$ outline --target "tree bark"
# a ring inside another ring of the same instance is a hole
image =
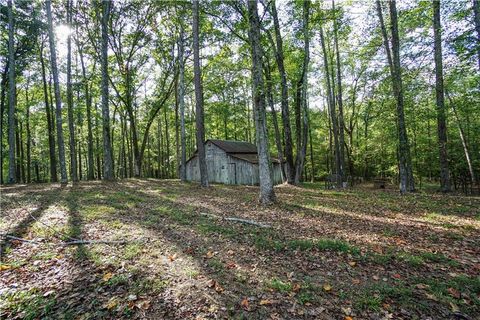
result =
[[[342,170],[342,181],[346,181],[345,172],[345,138],[344,134],[345,130],[344,117],[343,107],[342,86],[341,65],[339,49],[338,38],[338,28],[336,15],[335,10],[335,4],[334,0],[332,0],[332,8],[335,15],[334,20],[334,42],[336,54],[337,88],[337,94],[338,116],[338,121],[339,129],[338,127],[339,135],[340,163]],[[350,171],[350,175],[354,174]]]
[[[73,182],[78,182],[77,167],[77,158],[76,154],[75,133],[74,123],[73,108],[73,95],[71,79],[72,78],[71,71],[72,60],[71,53],[71,34],[69,34],[67,38],[67,105],[68,117],[69,137],[70,159],[70,170],[71,178]],[[70,27],[72,24],[72,0],[67,0],[67,23]]]
[[[15,156],[15,64],[14,41],[14,21],[12,0],[8,0],[8,42],[9,64],[9,90],[8,129],[9,158],[8,177],[8,183],[13,184],[17,182]]]
[[[285,151],[287,183],[293,184],[295,179],[295,171],[293,153],[293,145],[290,121],[288,90],[287,76],[284,64],[283,41],[281,36],[280,27],[275,1],[272,1],[272,15],[274,23],[275,36],[276,40],[276,60],[281,80],[281,100],[282,120],[285,142]]]
[[[247,0],[249,23],[249,36],[251,48],[252,62],[252,73],[253,93],[256,131],[256,136],[259,164],[260,196],[260,202],[265,205],[273,203],[276,199],[273,187],[273,183],[271,169],[271,163],[268,145],[268,137],[266,125],[265,104],[265,92],[264,81],[262,71],[262,60],[263,54],[261,44],[260,27],[260,23],[257,10],[257,0]]]
[[[434,49],[436,89],[437,124],[438,130],[438,141],[440,165],[440,179],[442,192],[447,192],[451,191],[451,187],[449,175],[449,169],[447,147],[447,134],[446,119],[445,104],[444,89],[442,47],[440,8],[440,0],[433,0],[433,18],[434,40]]]
[[[473,0],[473,4],[474,20],[475,28],[477,35],[477,46],[478,62],[479,72],[480,70],[480,0]]]
[[[47,13],[48,25],[49,40],[51,60],[52,73],[54,84],[54,89],[56,109],[56,115],[57,137],[60,167],[61,177],[61,183],[64,184],[68,182],[65,157],[64,142],[62,127],[62,106],[58,73],[57,64],[56,51],[55,40],[53,30],[52,16],[51,9],[51,0],[46,0],[46,9]]]
[[[200,182],[202,187],[208,187],[209,185],[204,143],[205,139],[204,124],[203,92],[201,74],[200,59],[199,36],[199,0],[193,0],[193,40],[194,62],[194,80],[195,86],[196,108],[196,142],[198,155],[197,155],[199,164],[200,174]]]
[[[113,166],[112,147],[110,136],[109,100],[108,83],[108,24],[110,13],[110,0],[104,0],[102,3],[102,19],[101,24],[102,46],[101,59],[102,79],[101,83],[102,95],[102,116],[103,132],[104,178],[106,180],[114,180]]]
[[[41,65],[42,75],[43,89],[45,108],[46,117],[47,123],[48,137],[49,149],[50,171],[50,182],[58,182],[57,171],[57,167],[55,147],[55,131],[52,116],[51,105],[49,102],[49,97],[48,86],[46,76],[46,71],[45,64],[43,56],[43,43],[42,41],[39,51],[40,55],[39,57]]]
[[[185,43],[185,35],[183,25],[182,23],[180,26],[180,31],[178,47],[178,57],[179,71],[178,94],[179,113],[180,119],[180,139],[181,149],[180,172],[180,180],[184,182],[186,179],[186,140],[185,117],[185,79],[184,75],[185,71],[184,51]]]
[[[30,119],[30,104],[28,92],[29,90],[29,80],[27,77],[25,93],[26,103],[26,119],[25,117],[26,123],[26,150],[27,156],[26,154],[27,160],[26,158],[27,163],[26,170],[26,181],[27,183],[31,183],[31,140]]]

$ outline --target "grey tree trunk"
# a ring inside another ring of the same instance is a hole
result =
[[[42,74],[43,89],[44,99],[46,113],[48,136],[49,150],[50,172],[50,182],[58,182],[57,171],[57,167],[55,147],[55,132],[51,108],[52,106],[49,101],[48,84],[47,84],[45,63],[43,56],[43,41],[39,50],[40,54],[39,59],[40,59]]]
[[[26,176],[26,181],[27,183],[31,183],[31,140],[30,119],[30,103],[28,94],[29,88],[29,80],[27,77],[25,93],[26,103],[26,119],[25,117],[26,123],[26,150],[27,156],[26,154],[27,159]]]
[[[101,26],[102,44],[101,61],[102,79],[101,83],[102,95],[102,116],[103,134],[104,176],[104,180],[113,180],[114,178],[113,166],[112,149],[110,134],[109,99],[108,84],[108,24],[110,13],[110,0],[104,0],[102,3],[102,17]]]
[[[266,124],[265,105],[265,89],[262,71],[262,60],[263,54],[261,44],[260,27],[260,23],[257,10],[257,0],[247,0],[248,9],[249,25],[249,36],[251,48],[252,60],[252,71],[253,93],[256,131],[256,136],[259,164],[260,196],[260,202],[265,205],[275,202],[276,198],[274,193],[270,158],[268,144],[268,137]]]
[[[180,32],[178,44],[178,55],[179,71],[178,94],[179,115],[180,119],[180,142],[181,146],[180,175],[180,181],[186,181],[186,140],[185,117],[185,82],[184,71],[185,67],[184,54],[185,37],[183,25],[182,23],[180,27]]]
[[[331,126],[333,134],[333,138],[335,165],[336,183],[336,187],[339,188],[343,187],[343,183],[342,179],[343,175],[343,169],[341,165],[340,150],[338,134],[338,123],[335,109],[335,105],[334,96],[332,92],[330,76],[328,56],[326,48],[325,43],[324,35],[322,26],[320,26],[320,39],[323,55],[326,82],[327,90],[327,103],[329,107],[329,113],[331,122]]]
[[[447,147],[447,138],[446,115],[445,108],[444,85],[443,72],[442,49],[442,36],[440,12],[440,0],[433,0],[433,17],[434,39],[434,47],[435,51],[434,55],[435,61],[436,96],[437,118],[439,155],[440,163],[440,179],[442,192],[447,192],[451,191],[451,186],[449,174],[449,169]]]
[[[194,62],[194,79],[196,103],[196,112],[195,116],[196,120],[196,141],[200,173],[201,187],[209,187],[207,167],[205,156],[205,151],[204,140],[205,140],[204,123],[203,91],[201,75],[200,61],[199,34],[199,0],[193,0],[193,40]]]
[[[299,105],[298,116],[301,116],[303,124],[297,128],[299,137],[297,145],[297,155],[295,165],[295,176],[294,183],[299,184],[301,180],[305,162],[308,139],[308,105],[307,100],[308,76],[308,69],[310,57],[309,46],[309,14],[310,0],[303,1],[303,22],[304,44],[304,55],[303,68],[300,80],[298,84],[299,86],[300,93],[298,97],[299,101],[297,102]]]
[[[70,172],[71,178],[73,182],[78,182],[77,169],[77,160],[75,138],[75,133],[73,111],[73,95],[71,79],[72,78],[71,71],[72,60],[71,55],[71,35],[69,34],[67,38],[67,105],[68,117],[69,137],[70,159]],[[72,0],[67,0],[67,24],[71,26],[72,24]]]
[[[49,40],[51,59],[52,76],[53,76],[56,112],[57,139],[59,156],[61,179],[61,183],[64,184],[68,182],[66,167],[65,154],[63,133],[62,128],[62,106],[58,73],[57,65],[56,52],[55,40],[53,30],[52,16],[51,9],[51,0],[47,0],[46,3],[48,26]]]
[[[293,153],[293,145],[290,121],[288,90],[287,76],[284,64],[283,41],[281,36],[280,27],[275,1],[272,1],[272,15],[274,23],[275,36],[276,40],[276,60],[281,80],[281,99],[282,121],[284,133],[285,145],[285,151],[287,183],[292,184],[294,183],[295,175],[295,171]]]
[[[334,23],[334,42],[336,54],[337,88],[337,97],[338,113],[339,137],[340,157],[340,161],[342,176],[342,181],[346,181],[345,176],[345,137],[344,133],[345,131],[344,116],[343,107],[342,86],[341,65],[339,49],[338,40],[338,30],[336,14],[335,14]],[[332,8],[335,13],[335,5],[334,0],[332,0]],[[349,173],[353,175],[353,172]]]
[[[13,9],[12,0],[8,0],[8,41],[9,63],[9,98],[8,121],[8,133],[9,155],[8,180],[8,183],[16,183],[16,174],[15,151],[15,64],[14,41],[14,28]]]
[[[475,28],[477,35],[477,47],[478,61],[478,66],[480,71],[480,0],[473,0],[473,4],[474,20]]]

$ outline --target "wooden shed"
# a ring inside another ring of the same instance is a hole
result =
[[[259,170],[257,148],[254,144],[242,141],[233,141],[208,139],[205,143],[205,148],[208,176],[209,182],[226,184],[255,185],[259,185]],[[200,181],[200,174],[197,153],[196,151],[193,156],[186,162],[186,177],[188,181]],[[272,176],[274,184],[282,184],[281,162],[277,159],[272,157]]]

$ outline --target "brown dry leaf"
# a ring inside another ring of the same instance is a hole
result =
[[[353,320],[353,318],[349,316],[345,316],[344,320]]]
[[[401,275],[397,273],[395,274],[393,274],[392,277],[396,279],[400,279],[401,277]]]
[[[374,275],[372,278],[377,281],[380,279],[378,276]]]
[[[236,264],[233,262],[229,262],[229,264],[228,262],[226,266],[227,268],[228,269],[232,269],[236,268]]]
[[[169,255],[168,258],[170,262],[173,262],[177,257],[177,255],[175,254],[171,255]]]
[[[212,279],[208,281],[207,284],[208,287],[211,288],[215,287],[216,283],[216,281]]]
[[[301,285],[298,283],[294,284],[294,285],[292,289],[293,292],[297,292],[301,289]]]
[[[447,290],[450,294],[450,295],[457,299],[461,298],[460,297],[460,292],[457,290],[451,287]]]
[[[135,305],[138,309],[147,310],[150,308],[150,300],[141,300],[141,301],[136,303]]]
[[[323,290],[327,292],[331,291],[332,289],[331,285],[327,284],[324,284],[323,286]]]
[[[355,267],[356,266],[356,262],[355,261],[351,261],[347,263],[352,267]]]
[[[352,283],[355,284],[360,284],[361,281],[358,279],[352,279]]]
[[[205,257],[208,259],[212,258],[215,254],[214,252],[210,251],[208,251]]]
[[[118,303],[117,298],[114,297],[110,299],[106,305],[103,306],[108,309],[109,310],[110,310],[114,309],[117,305]]]
[[[260,300],[259,304],[262,305],[271,305],[272,303],[272,301],[267,299],[264,299]]]
[[[2,265],[4,264],[0,265],[0,271],[8,270],[12,268],[10,265]]]
[[[215,287],[215,291],[218,293],[220,293],[224,291],[223,287],[222,287],[217,283],[216,282],[214,289]]]
[[[249,302],[247,298],[244,298],[241,302],[241,307],[246,310],[249,311]]]
[[[113,273],[109,272],[105,274],[102,279],[105,283],[106,282],[112,278],[113,277]]]

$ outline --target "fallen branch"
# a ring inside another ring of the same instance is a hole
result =
[[[25,239],[9,235],[2,235],[2,237],[23,242],[31,243],[35,244],[39,244],[42,243],[37,241]]]
[[[97,240],[77,240],[75,241],[65,242],[60,245],[67,246],[74,245],[93,244],[125,244],[133,242],[143,242],[143,240],[119,240],[115,241]]]
[[[231,217],[222,217],[214,214],[208,213],[200,213],[200,215],[206,216],[211,218],[225,220],[233,222],[238,222],[246,224],[248,224],[264,228],[268,228],[272,227],[270,225],[254,221],[255,220],[250,220],[241,218]]]

